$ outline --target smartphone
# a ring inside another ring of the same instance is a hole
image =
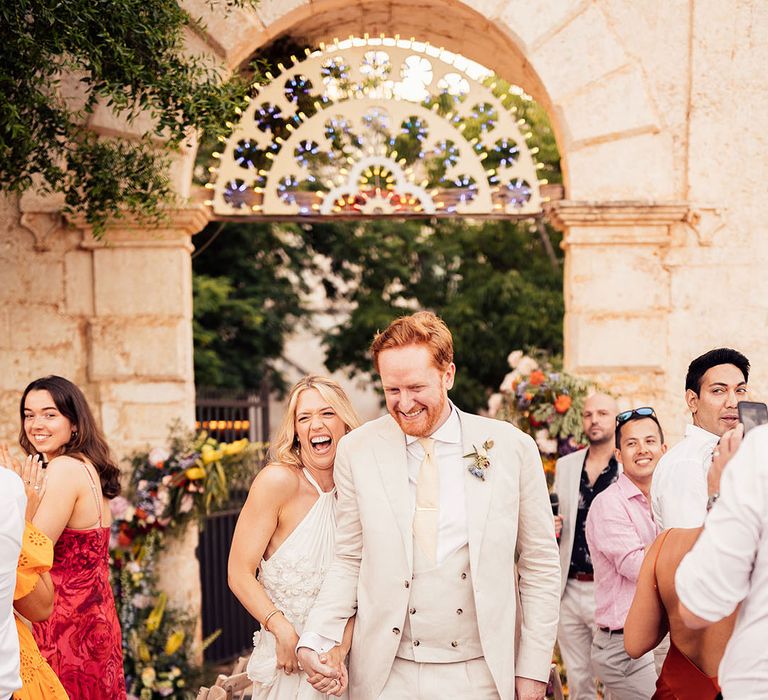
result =
[[[762,402],[740,401],[738,405],[739,420],[744,426],[745,433],[757,426],[763,424],[768,423],[768,406]]]

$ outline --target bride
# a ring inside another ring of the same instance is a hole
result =
[[[328,696],[312,688],[298,663],[295,650],[304,623],[333,557],[335,533],[335,493],[333,470],[338,440],[360,423],[345,393],[337,383],[327,378],[310,375],[300,380],[291,390],[286,411],[270,450],[270,460],[254,480],[234,532],[228,563],[229,588],[261,626],[254,636],[254,650],[248,664],[248,676],[254,683],[253,700],[318,699]],[[343,662],[351,644],[352,624],[350,619],[340,645],[327,654],[329,664],[346,673]],[[339,680],[330,680],[319,686],[329,694],[338,695]]]

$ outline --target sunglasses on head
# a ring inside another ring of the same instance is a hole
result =
[[[616,422],[617,426],[623,425],[626,422],[633,418],[641,418],[650,417],[657,418],[653,407],[641,407],[639,408],[633,409],[621,412],[616,415]]]

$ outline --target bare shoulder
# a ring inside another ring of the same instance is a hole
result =
[[[265,499],[277,504],[282,504],[295,495],[300,485],[300,477],[297,469],[293,466],[277,463],[271,463],[262,468],[254,479],[250,491],[251,495],[257,495],[261,499]]]
[[[82,479],[86,478],[85,470],[83,461],[67,455],[63,455],[54,458],[48,464],[46,471],[48,480],[55,480],[62,483],[68,483],[77,484]]]

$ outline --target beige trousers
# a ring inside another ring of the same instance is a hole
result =
[[[488,667],[483,657],[463,662],[445,663],[420,663],[396,657],[391,671],[379,700],[499,700],[499,695]]]
[[[595,675],[591,659],[592,644],[596,627],[594,621],[595,609],[594,582],[577,581],[569,578],[561,601],[557,640],[567,675],[569,695],[570,700],[593,700],[597,697]]]
[[[649,652],[638,659],[633,659],[625,652],[623,634],[607,633],[598,629],[595,633],[592,649],[592,661],[594,670],[610,694],[611,700],[650,700],[655,691],[657,676],[654,664],[653,654]]]

